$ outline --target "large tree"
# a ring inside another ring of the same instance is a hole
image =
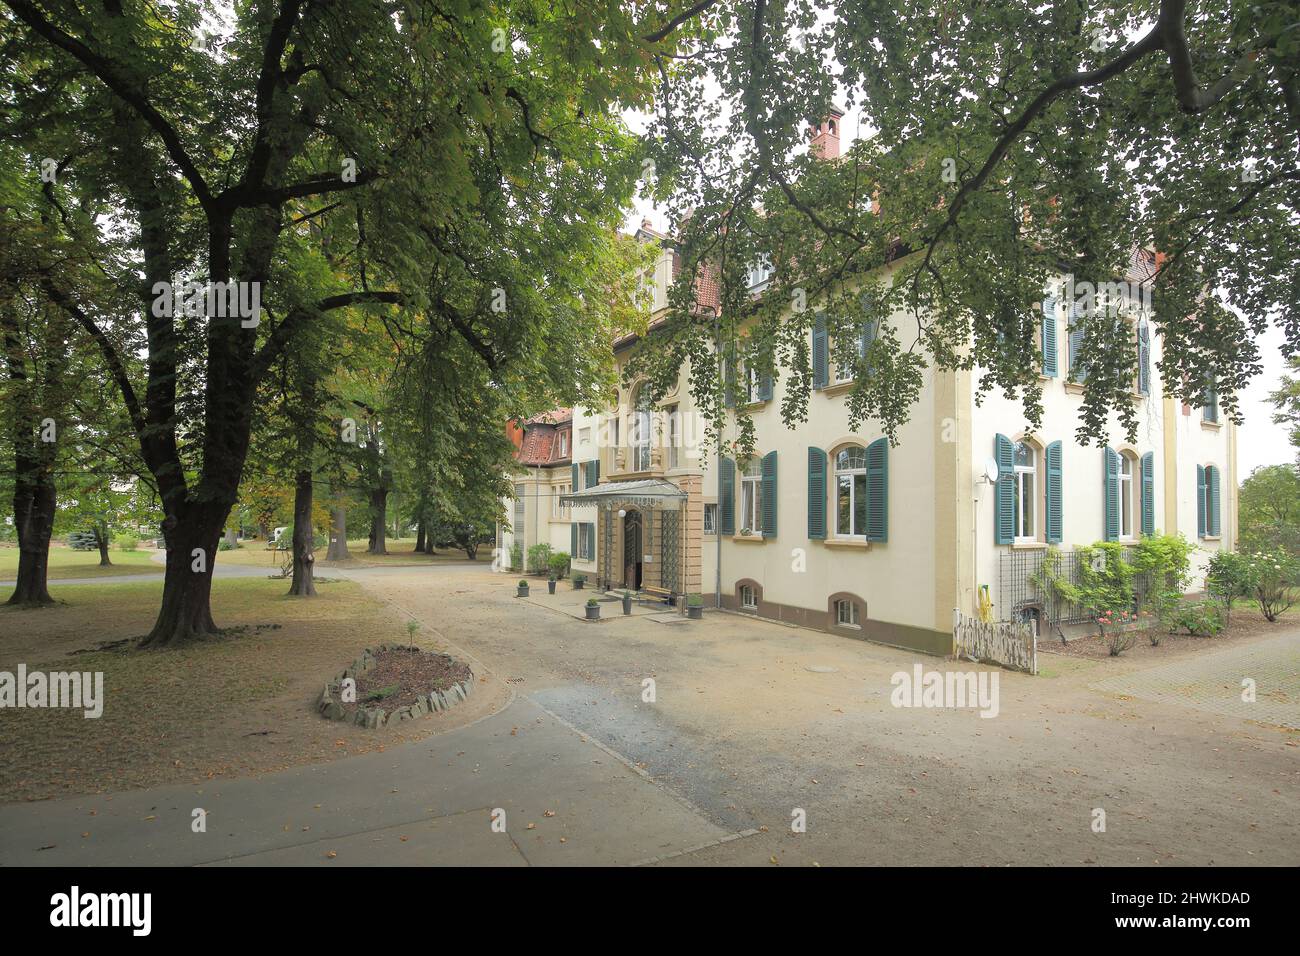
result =
[[[1270,321],[1283,330],[1288,354],[1300,348],[1300,73],[1300,15],[1284,0],[1009,3],[963,8],[921,0],[743,0],[695,4],[697,27],[689,56],[655,58],[663,79],[654,124],[655,192],[680,224],[681,274],[669,323],[631,366],[664,387],[691,358],[694,391],[711,420],[721,422],[722,388],[711,325],[695,309],[694,284],[705,271],[715,272],[721,288],[720,350],[744,349],[748,362],[787,380],[786,422],[804,417],[812,380],[807,340],[823,309],[833,341],[854,342],[858,331],[898,312],[905,323],[883,323],[866,353],[837,356],[858,368],[848,407],[853,424],[872,418],[893,439],[919,394],[927,368],[975,370],[978,389],[1021,397],[1031,426],[1041,418],[1039,310],[1047,278],[1061,270],[1094,284],[1124,281],[1134,248],[1155,249],[1152,320],[1165,345],[1159,367],[1166,390],[1197,404],[1213,389],[1230,416],[1239,419],[1238,395],[1259,366],[1257,338]],[[1093,307],[1076,317],[1087,373],[1078,431],[1081,442],[1098,441],[1116,424],[1131,436],[1135,428],[1133,332],[1110,309]],[[846,155],[827,163],[806,149],[810,122],[820,123],[839,96],[860,113],[864,136]],[[747,267],[766,256],[776,273],[762,297],[749,295]],[[892,282],[872,281],[892,263]]]
[[[235,6],[233,28],[208,43],[194,42],[209,5],[179,2],[164,9],[130,0],[93,5],[5,0],[3,92],[14,105],[11,130],[36,168],[46,157],[57,161],[61,191],[112,197],[114,215],[73,218],[67,232],[98,259],[126,228],[132,268],[115,276],[135,291],[136,311],[128,316],[99,315],[64,276],[54,278],[70,309],[103,350],[140,442],[142,457],[161,494],[168,553],[162,606],[145,645],[165,644],[212,633],[211,571],[246,458],[257,386],[301,329],[330,310],[401,302],[412,315],[426,315],[429,263],[458,269],[461,287],[435,311],[497,377],[530,373],[552,356],[556,364],[534,384],[574,392],[598,358],[585,353],[603,322],[576,322],[573,295],[633,185],[638,166],[636,143],[622,127],[620,109],[645,104],[648,66],[634,12],[584,0],[556,9],[547,3],[438,4],[330,3],[296,0]],[[161,293],[189,279],[260,293],[260,322],[241,314],[170,315],[154,306]],[[353,225],[346,269],[330,269],[321,253],[285,254],[304,217],[335,210]],[[123,324],[147,343],[144,387],[128,374],[118,341]],[[317,281],[299,282],[310,260],[336,280],[329,295],[316,298]],[[472,259],[465,250],[491,246],[492,256]],[[317,202],[310,213],[297,212],[303,199]]]

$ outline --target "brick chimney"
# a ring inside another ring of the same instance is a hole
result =
[[[837,106],[831,105],[827,116],[822,119],[819,124],[813,122],[811,130],[811,140],[810,147],[813,153],[823,159],[829,160],[838,158],[840,154],[840,146],[841,124],[844,114],[843,110]]]

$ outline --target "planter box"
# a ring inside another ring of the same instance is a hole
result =
[[[517,597],[525,597],[529,596],[529,588],[525,585],[523,586],[518,586],[516,594]]]
[[[688,618],[692,620],[702,620],[703,610],[704,610],[703,606],[688,606],[687,609]]]
[[[586,618],[588,620],[599,620],[600,609],[599,605],[595,606],[585,606]]]
[[[548,583],[548,594],[556,594],[556,581],[550,580]]]

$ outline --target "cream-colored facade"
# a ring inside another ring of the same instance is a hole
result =
[[[660,478],[685,496],[677,500],[573,504],[570,520],[595,524],[595,554],[573,564],[603,587],[641,589],[679,603],[684,595],[701,593],[707,605],[933,653],[950,651],[953,609],[976,614],[981,587],[987,587],[995,618],[1024,614],[1026,564],[1053,544],[1063,552],[1107,538],[1107,487],[1114,489],[1111,540],[1138,540],[1145,520],[1156,531],[1179,531],[1198,544],[1198,569],[1216,548],[1233,548],[1237,511],[1234,425],[1203,420],[1202,412],[1165,398],[1158,375],[1159,341],[1149,328],[1148,378],[1134,386],[1138,440],[1123,443],[1117,422],[1111,422],[1109,448],[1075,441],[1083,390],[1070,379],[1069,318],[1063,303],[1051,310],[1057,356],[1055,374],[1044,375],[1043,426],[1027,435],[1021,404],[990,393],[976,404],[976,372],[929,370],[918,402],[890,448],[872,422],[851,430],[845,400],[854,385],[828,369],[827,382],[811,395],[806,423],[787,428],[780,416],[785,383],[779,379],[745,408],[754,423],[756,451],[751,469],[703,450],[703,425],[688,387],[690,368],[683,368],[675,388],[650,404],[636,381],[621,387],[617,407],[575,412],[573,462],[599,461],[599,495],[609,495]],[[1012,447],[1024,460],[1014,472],[1021,516],[1009,543],[1000,543],[995,528],[997,487],[986,478],[988,459],[997,460],[1000,447]],[[1219,471],[1219,534],[1198,528],[1198,465]],[[1060,442],[1060,503],[1049,524],[1047,448]],[[663,307],[663,285],[672,279],[672,254],[666,243],[654,271],[657,306]],[[639,342],[631,336],[614,344],[620,374]],[[1147,316],[1135,307],[1131,315],[1135,331]],[[722,437],[736,436],[734,411]],[[886,283],[906,262],[884,269]],[[821,483],[811,477],[823,460]],[[644,230],[643,241],[663,239]],[[810,511],[823,513],[822,528]],[[1108,477],[1106,459],[1117,463]],[[1054,291],[1062,303],[1067,287]]]

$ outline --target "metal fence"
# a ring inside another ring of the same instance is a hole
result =
[[[1000,555],[997,617],[1006,620],[1027,621],[1037,618],[1041,627],[1086,623],[1092,619],[1086,610],[1073,603],[1043,592],[1031,579],[1039,574],[1048,553],[1042,550],[1013,550]],[[1082,584],[1081,565],[1083,556],[1073,551],[1056,551],[1060,576],[1073,585]],[[1149,590],[1149,574],[1135,574],[1133,580],[1135,595],[1139,601],[1144,600]],[[1133,559],[1132,548],[1121,551],[1123,560],[1131,563]]]

